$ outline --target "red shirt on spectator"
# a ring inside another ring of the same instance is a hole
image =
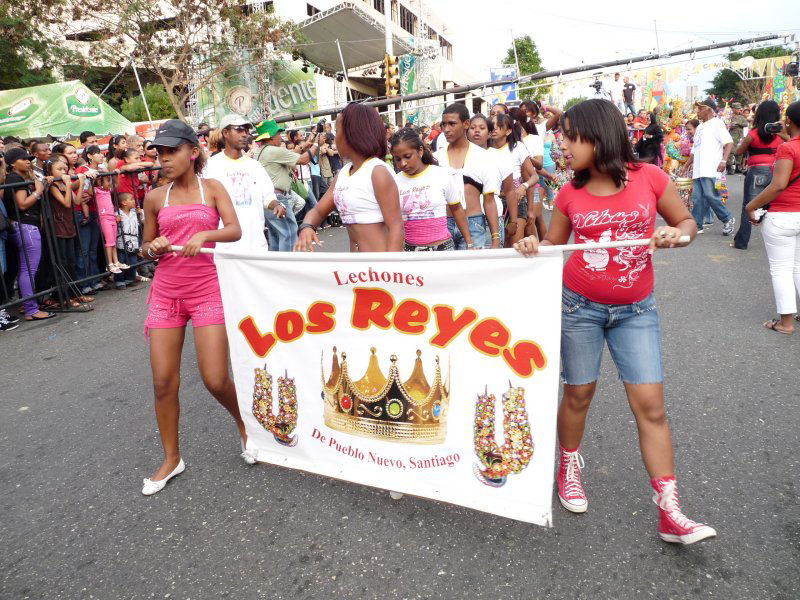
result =
[[[559,192],[556,202],[558,208],[569,220],[577,243],[646,239],[651,237],[655,228],[658,201],[669,183],[669,176],[655,165],[642,164],[637,168],[628,169],[628,183],[623,190],[610,196],[593,196],[585,188],[577,189],[570,182]],[[595,302],[605,304],[629,304],[643,300],[653,291],[654,274],[650,255],[646,246],[580,251],[574,251],[565,264],[563,278],[565,286]]]
[[[785,141],[775,134],[772,141],[768,143],[764,143],[761,139],[758,129],[751,129],[748,134],[752,140],[749,145],[749,149],[761,149],[765,148],[774,150],[772,154],[749,153],[747,164],[749,166],[773,166],[776,159],[776,155],[774,151]]]
[[[777,198],[770,203],[769,212],[800,212],[800,180],[797,180],[786,188]],[[800,138],[793,138],[788,142],[781,144],[777,149],[775,157],[776,160],[789,160],[793,161],[793,166],[790,174],[789,181],[790,182],[800,175]]]
[[[92,182],[87,178],[84,184],[84,188],[81,192],[83,201],[88,199],[88,205],[90,213],[97,213],[97,206],[92,193]],[[87,165],[82,165],[75,169],[76,174],[85,173],[90,169]],[[73,210],[81,213],[81,205],[73,205]]]

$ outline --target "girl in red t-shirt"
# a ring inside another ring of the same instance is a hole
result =
[[[565,265],[562,298],[562,326],[561,351],[564,391],[558,414],[560,457],[558,480],[559,499],[566,509],[580,514],[589,506],[579,476],[584,463],[579,451],[589,405],[595,393],[603,349],[606,342],[623,382],[638,428],[643,461],[650,476],[660,514],[658,530],[663,541],[690,544],[717,534],[711,527],[688,520],[679,507],[674,473],[671,436],[664,409],[659,322],[653,295],[653,270],[651,256],[655,248],[679,246],[681,235],[696,236],[696,225],[667,175],[654,165],[636,163],[628,140],[625,123],[618,109],[609,100],[591,99],[570,108],[561,118],[563,155],[576,175],[559,193],[546,239],[540,245],[564,245],[574,231],[576,243],[650,239],[649,247],[627,247],[573,252]],[[539,244],[535,237],[526,237],[515,246],[524,255],[536,254]],[[669,225],[655,228],[657,212]]]

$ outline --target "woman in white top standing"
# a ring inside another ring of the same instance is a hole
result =
[[[528,149],[521,141],[516,128],[514,119],[510,115],[501,113],[492,118],[493,130],[491,135],[494,147],[501,151],[507,151],[511,154],[513,172],[512,173],[513,188],[504,197],[506,230],[505,243],[506,247],[511,247],[523,237],[528,216],[528,192],[538,179]]]
[[[386,153],[386,135],[384,123],[374,108],[352,103],[346,107],[336,120],[336,146],[340,156],[352,160],[339,173],[317,206],[308,212],[300,226],[295,251],[312,251],[320,242],[316,232],[317,228],[335,207],[347,229],[353,251],[377,252],[386,251],[403,251],[403,223],[397,186],[393,174],[383,160]]]
[[[468,225],[465,211],[461,203],[463,192],[463,180],[452,171],[439,166],[429,149],[425,147],[415,129],[408,127],[397,131],[391,139],[391,151],[395,167],[401,170],[394,176],[399,192],[404,228],[404,251],[426,251],[455,250],[455,246],[447,225],[447,207],[450,207],[453,218],[469,249],[474,247]]]
[[[499,195],[502,200],[513,188],[512,176],[513,172],[512,159],[510,154],[506,151],[501,152],[490,145],[493,124],[485,115],[478,113],[471,118],[467,136],[470,141],[480,147],[487,150],[495,164],[498,174],[500,185]],[[503,202],[496,202],[498,218],[498,223],[502,223],[504,210]],[[501,237],[500,242],[502,247],[504,241],[505,227],[498,227]]]

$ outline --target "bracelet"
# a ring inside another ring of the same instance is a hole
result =
[[[316,233],[317,229],[318,228],[310,223],[303,222],[298,228],[298,233],[299,233],[304,229],[311,229]]]
[[[500,237],[500,233],[492,233],[491,235],[491,239],[493,240],[498,239],[499,241]]]
[[[157,257],[152,253],[152,249],[151,246],[148,246],[146,253],[148,257],[154,259]]]
[[[523,181],[521,185],[526,191],[530,188],[530,184],[526,181],[524,183]]]

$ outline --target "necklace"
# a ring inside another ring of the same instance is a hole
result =
[[[255,382],[253,396],[253,414],[265,429],[271,432],[278,443],[289,447],[297,445],[297,437],[291,435],[297,425],[297,408],[296,387],[293,378],[288,378],[288,374],[278,378],[279,394],[279,408],[277,416],[273,411],[272,402],[272,376],[266,369],[266,364],[263,369],[255,368]]]
[[[532,457],[534,448],[524,398],[525,389],[521,387],[514,388],[509,381],[509,390],[502,395],[504,442],[501,448],[497,445],[495,434],[495,395],[488,395],[488,388],[483,395],[478,396],[475,410],[474,439],[475,452],[484,468],[474,464],[473,472],[480,481],[492,487],[500,487],[505,484],[510,474],[518,474],[528,466]]]

